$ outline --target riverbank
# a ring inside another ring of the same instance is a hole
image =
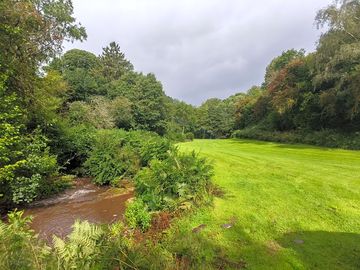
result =
[[[79,178],[74,181],[74,187],[54,197],[34,202],[25,209],[24,216],[32,216],[31,228],[38,234],[40,238],[47,240],[51,240],[53,235],[63,238],[71,232],[71,227],[76,220],[87,220],[92,223],[99,224],[108,224],[119,220],[124,221],[123,215],[126,209],[126,202],[134,196],[134,189],[130,183],[125,184],[120,188],[113,188],[106,186],[98,186],[92,183],[90,178]]]

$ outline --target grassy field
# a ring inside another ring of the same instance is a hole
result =
[[[178,253],[180,264],[190,265],[195,269],[243,269],[360,269],[360,152],[321,148],[302,145],[291,145],[245,140],[197,140],[179,145],[182,151],[196,151],[213,162],[215,170],[214,182],[225,191],[224,197],[215,198],[213,207],[202,209],[178,221],[169,234],[168,248]],[[202,224],[198,233],[193,233],[192,229]]]

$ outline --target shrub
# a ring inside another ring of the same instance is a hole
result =
[[[61,138],[58,143],[62,145],[55,146],[59,149],[60,156],[59,157],[59,162],[64,166],[67,171],[78,170],[81,168],[88,157],[93,145],[94,145],[96,134],[96,129],[90,126],[82,124],[72,127],[68,127],[65,123],[65,127],[63,127],[63,134],[59,137]]]
[[[333,130],[309,131],[292,131],[286,132],[272,131],[268,131],[260,129],[256,127],[249,128],[235,131],[232,135],[232,137],[237,138],[254,139],[266,141],[270,141],[284,143],[299,143],[320,146],[334,148],[339,148],[356,150],[360,150],[360,133],[340,133]]]
[[[162,160],[167,157],[167,153],[172,147],[171,143],[168,139],[161,137],[154,132],[144,131],[132,131],[127,133],[125,139],[127,144],[129,144],[134,150],[139,155],[142,166],[147,166],[150,160],[154,159],[158,159]]]
[[[186,140],[191,141],[193,141],[195,137],[195,135],[191,132],[189,132],[185,134],[185,136]]]
[[[208,196],[208,191],[211,183],[210,181],[212,174],[212,167],[207,163],[206,159],[198,157],[195,153],[187,154],[180,153],[176,150],[168,153],[168,157],[163,160],[159,160],[155,159],[150,162],[149,167],[144,168],[135,176],[135,184],[137,195],[141,198],[151,211],[164,210],[174,210],[178,207],[204,201]]]
[[[135,200],[129,203],[127,207],[125,215],[127,223],[130,228],[137,228],[137,227],[144,231],[148,229],[150,227],[151,223],[151,216],[149,212],[148,211],[147,207],[141,199],[135,199]]]
[[[6,162],[0,164],[0,192],[3,196],[2,201],[2,205],[14,203],[16,204],[33,202],[32,201],[40,194],[39,189],[41,182],[44,181],[48,184],[47,180],[57,173],[58,169],[56,156],[50,154],[47,144],[48,140],[45,136],[41,135],[40,130],[36,130],[31,134],[22,138],[22,149],[17,151],[17,160],[11,164],[6,164]]]
[[[138,157],[131,147],[127,146],[121,146],[124,139],[125,132],[120,131],[116,132],[108,130],[103,130],[98,132],[93,148],[89,155],[89,158],[86,160],[85,165],[89,172],[94,178],[95,183],[102,185],[114,182],[117,178],[135,174],[138,169],[139,163]]]
[[[168,155],[166,154],[171,148],[171,144],[167,139],[163,138],[152,132],[140,131],[134,131],[128,132],[121,130],[100,130],[97,133],[95,142],[92,149],[89,153],[89,158],[86,160],[85,165],[90,175],[95,177],[94,180],[96,184],[107,184],[111,183],[116,184],[116,181],[124,177],[131,177],[135,175],[141,167],[147,166],[150,160],[155,159],[163,160]]]
[[[41,175],[39,174],[35,174],[28,177],[18,177],[13,180],[10,184],[12,192],[12,200],[14,203],[19,204],[24,202],[29,203],[33,201],[37,196],[41,180]]]

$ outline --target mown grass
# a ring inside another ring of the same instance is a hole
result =
[[[204,208],[176,222],[169,233],[168,241],[163,244],[170,250],[178,254],[180,267],[198,269],[327,269],[360,269],[360,152],[331,149],[301,145],[292,145],[236,139],[232,140],[197,140],[179,145],[182,151],[197,151],[213,162],[215,169],[214,182],[226,192],[222,198],[215,198],[213,207]],[[203,223],[207,226],[195,234],[191,229]],[[227,229],[222,226],[228,223],[234,226]]]

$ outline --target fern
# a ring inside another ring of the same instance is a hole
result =
[[[102,254],[104,252],[102,249],[105,243],[105,232],[101,227],[91,224],[87,221],[76,221],[73,226],[73,230],[72,232],[65,241],[55,236],[53,239],[54,248],[60,269],[92,269],[100,263]]]

